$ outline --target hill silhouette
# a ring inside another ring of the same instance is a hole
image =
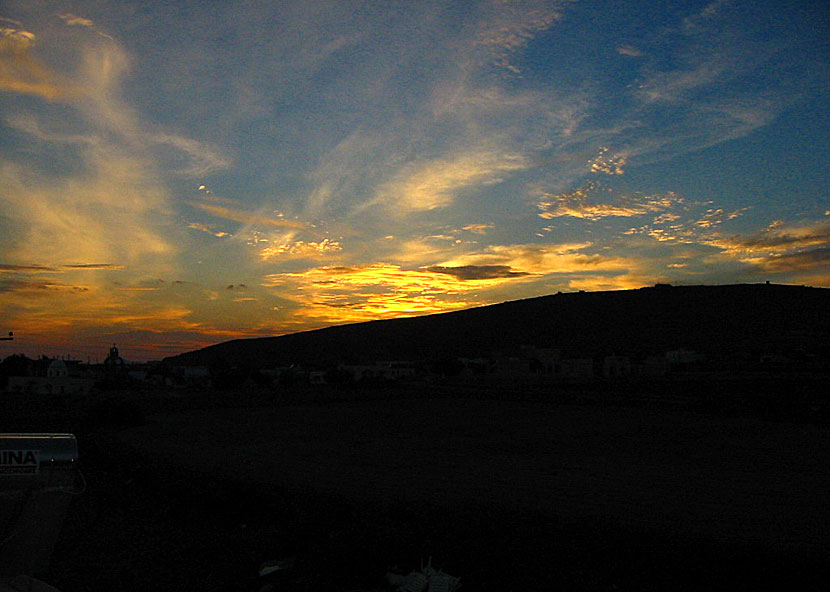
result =
[[[748,284],[713,286],[658,286],[620,291],[561,293],[442,314],[351,324],[274,337],[233,340],[165,359],[179,365],[210,365],[218,362],[258,367],[298,364],[325,366],[342,362],[353,363],[383,360],[432,360],[444,357],[476,357],[498,352],[509,354],[524,345],[557,348],[570,357],[586,357],[617,354],[637,357],[685,348],[715,357],[756,359],[759,354],[776,353],[793,357],[830,358],[830,289],[788,285]]]

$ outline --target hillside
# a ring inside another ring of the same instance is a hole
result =
[[[740,284],[720,286],[662,286],[622,291],[562,293],[443,314],[345,325],[275,337],[234,340],[166,359],[181,365],[209,365],[220,361],[257,367],[296,364],[329,364],[339,362],[367,362],[377,360],[423,360],[449,356],[474,356],[513,351],[522,345],[559,348],[567,356],[594,356],[614,353],[638,356],[685,348],[715,356],[756,356],[761,353],[808,354],[827,359],[830,354],[830,289],[766,284]]]

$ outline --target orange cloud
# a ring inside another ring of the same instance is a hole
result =
[[[773,253],[755,257],[748,257],[741,259],[742,262],[749,263],[771,272],[789,272],[816,269],[830,269],[830,246],[824,246],[819,248],[803,250],[791,253],[781,254]]]
[[[592,247],[591,243],[574,243],[572,244],[548,245],[519,244],[515,245],[498,245],[489,247],[481,252],[462,255],[441,265],[448,266],[476,265],[481,266],[503,266],[516,271],[539,276],[543,275],[582,272],[614,271],[625,270],[633,263],[627,259],[583,252],[587,248]]]
[[[33,49],[37,37],[31,32],[15,28],[0,27],[0,91],[4,90],[18,93],[38,96],[50,100],[54,100],[74,93],[70,86],[59,75],[48,68],[33,56]]]
[[[215,231],[210,227],[204,224],[194,222],[188,224],[188,228],[190,228],[211,234],[216,237],[221,238],[231,236],[229,233],[222,231]]]
[[[94,27],[95,26],[94,22],[90,19],[85,18],[74,15],[70,13],[66,13],[58,15],[67,25],[74,26]]]
[[[608,155],[608,147],[602,147],[598,156],[593,159],[589,162],[591,172],[598,173],[602,173],[610,175],[620,175],[624,173],[623,167],[626,163],[627,159],[624,155],[618,154]]]
[[[404,269],[397,265],[383,263],[355,266],[332,266],[312,268],[304,271],[273,274],[266,276],[262,285],[281,297],[293,301],[297,306],[286,322],[300,325],[353,322],[443,312],[487,302],[486,292],[505,285],[535,281],[557,274],[589,274],[602,277],[630,271],[634,263],[629,259],[579,252],[591,247],[590,242],[559,245],[513,245],[488,247],[484,252],[466,254],[440,264],[416,269]],[[643,281],[622,277],[617,283]],[[588,282],[590,278],[586,277],[578,281]],[[606,278],[606,282],[616,281]]]
[[[598,201],[595,195],[601,188],[599,184],[590,183],[569,193],[564,193],[556,195],[544,194],[542,199],[537,205],[541,211],[538,215],[543,218],[548,219],[563,217],[569,217],[580,218],[595,221],[606,217],[632,217],[651,213],[664,212],[682,203],[682,199],[671,192],[661,196],[638,196],[634,197],[614,196],[613,202],[604,202]]]
[[[337,241],[333,241],[329,239],[324,239],[318,242],[294,241],[288,241],[281,244],[264,248],[260,253],[261,260],[269,260],[282,257],[299,258],[317,258],[328,253],[341,251],[343,246]]]
[[[830,244],[830,222],[823,221],[797,226],[787,224],[778,220],[762,231],[752,234],[711,239],[708,244],[721,248],[730,253],[750,253],[776,252],[781,253],[793,250]]]
[[[490,224],[469,224],[462,227],[462,231],[463,230],[483,235],[487,233],[490,229],[494,228],[494,224]]]
[[[296,302],[300,306],[294,313],[295,320],[308,319],[329,323],[353,322],[442,312],[471,306],[476,302],[464,298],[462,294],[510,281],[512,277],[490,277],[465,280],[448,273],[428,270],[406,270],[392,264],[377,263],[361,266],[320,267],[298,272],[266,275],[263,286],[277,290],[278,295]]]
[[[569,280],[568,287],[574,290],[597,291],[626,290],[641,288],[641,287],[653,285],[659,281],[655,276],[645,276],[624,274],[613,276],[596,276],[592,277],[576,278]]]

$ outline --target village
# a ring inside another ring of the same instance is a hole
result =
[[[7,392],[41,394],[88,394],[97,390],[133,389],[138,390],[275,389],[302,386],[351,386],[441,384],[498,387],[507,385],[540,387],[562,385],[630,383],[718,375],[764,376],[786,372],[809,371],[815,363],[809,356],[797,351],[786,355],[778,352],[736,355],[733,359],[713,358],[703,353],[687,349],[676,349],[645,356],[630,356],[615,353],[590,357],[568,357],[559,349],[523,346],[512,352],[496,352],[476,357],[445,357],[429,360],[380,360],[363,363],[340,363],[329,365],[301,364],[270,364],[262,360],[252,360],[246,364],[231,364],[220,361],[210,365],[182,365],[170,361],[128,362],[121,357],[117,347],[113,345],[103,363],[86,362],[68,357],[31,359],[19,354],[6,357],[0,364],[0,386]]]

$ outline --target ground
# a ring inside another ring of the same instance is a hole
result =
[[[626,526],[652,526],[680,533],[702,534],[724,542],[772,544],[783,549],[818,550],[830,540],[815,518],[827,515],[826,500],[816,492],[830,492],[830,476],[823,451],[830,450],[830,433],[824,428],[655,410],[488,400],[441,399],[355,402],[260,409],[211,410],[164,417],[121,435],[124,441],[159,458],[216,475],[281,487],[315,489],[359,502],[370,502],[492,505],[518,511],[532,510],[564,521],[603,517]]]
[[[126,430],[97,430],[82,438],[81,455],[87,467],[89,490],[71,506],[47,579],[66,592],[105,590],[173,590],[258,590],[257,568],[261,561],[295,555],[298,563],[284,590],[382,590],[387,569],[405,570],[432,556],[435,564],[461,579],[465,590],[754,590],[790,587],[804,589],[828,575],[828,512],[830,430],[827,426],[702,413],[677,406],[610,405],[586,399],[571,401],[456,397],[392,396],[250,401],[243,407],[166,410],[148,416],[146,423]]]

